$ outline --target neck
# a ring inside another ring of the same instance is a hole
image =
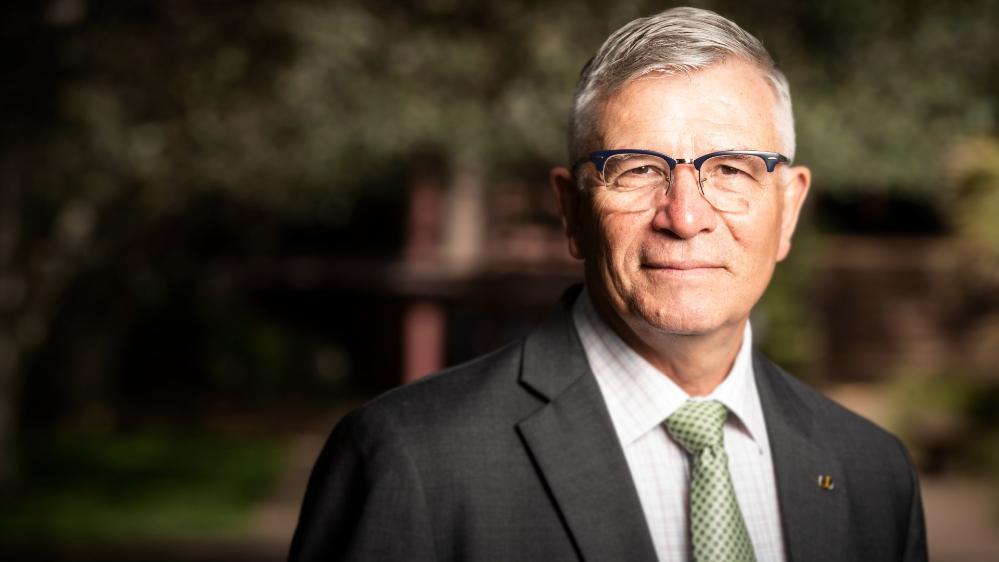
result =
[[[747,319],[743,319],[733,324],[727,324],[709,332],[693,334],[678,334],[665,332],[643,323],[637,326],[625,321],[604,303],[592,302],[598,313],[626,344],[690,396],[704,396],[710,394],[727,376],[732,367],[741,346]]]

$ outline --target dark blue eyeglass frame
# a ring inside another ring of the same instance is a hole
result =
[[[594,163],[598,172],[603,173],[604,165],[609,157],[620,154],[645,154],[659,157],[666,161],[672,173],[677,164],[692,163],[698,172],[705,161],[713,157],[746,155],[760,157],[766,164],[768,173],[772,172],[778,163],[785,163],[790,164],[791,160],[787,157],[777,152],[749,150],[726,150],[712,152],[690,160],[684,159],[675,159],[665,154],[655,151],[640,149],[616,149],[591,152],[588,157],[575,164],[578,166],[588,161]]]

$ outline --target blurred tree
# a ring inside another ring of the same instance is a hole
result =
[[[54,55],[37,6],[20,5],[10,9],[1,24],[0,45],[5,53],[18,53],[25,56],[9,56],[0,73],[0,98],[5,115],[0,124],[0,263],[0,493],[6,492],[16,478],[17,458],[15,444],[20,379],[26,352],[39,344],[45,327],[45,318],[39,311],[44,308],[36,294],[50,290],[51,283],[43,286],[36,280],[41,272],[61,274],[41,259],[42,245],[35,239],[37,226],[25,212],[33,203],[26,176],[43,151],[38,145],[51,124],[46,106],[56,95],[56,87],[43,78],[51,69]]]
[[[789,33],[783,35],[772,28],[761,33],[773,44],[789,75],[795,92],[801,160],[814,168],[818,188],[846,194],[883,191],[939,205],[946,167],[943,163],[949,147],[964,136],[994,132],[999,124],[999,36],[994,32],[999,24],[999,1],[977,0],[955,4],[925,1],[907,2],[866,2],[859,0],[824,0],[810,3],[794,3],[785,14],[776,16]]]
[[[999,218],[999,136],[992,135],[968,139],[954,146],[950,153],[948,190],[946,199],[960,253],[958,266],[960,273],[960,299],[954,299],[962,312],[963,323],[971,325],[973,337],[968,346],[969,352],[968,362],[993,380],[999,380]]]
[[[950,158],[947,200],[954,223],[956,235],[967,254],[970,278],[984,285],[982,289],[994,297],[999,286],[999,198],[999,135],[967,139],[956,145],[949,154]]]
[[[279,143],[283,121],[270,110],[276,68],[286,60],[291,48],[286,30],[272,26],[266,15],[253,12],[254,4],[242,4],[248,11],[234,12],[231,6],[116,2],[98,3],[66,0],[11,9],[3,23],[5,53],[18,53],[4,69],[14,75],[3,80],[3,171],[0,195],[0,438],[0,485],[14,481],[17,399],[27,356],[43,345],[70,292],[103,277],[104,283],[90,284],[89,297],[98,299],[101,310],[88,313],[80,349],[98,361],[81,370],[89,377],[72,386],[89,397],[102,397],[110,366],[99,358],[112,350],[122,325],[116,313],[124,299],[119,289],[143,290],[142,284],[156,283],[156,266],[145,268],[149,237],[163,221],[184,213],[187,200],[204,191],[222,191],[234,198],[272,204],[295,197],[274,197],[278,189],[293,195],[299,173],[272,160],[281,156],[265,149]],[[114,278],[120,262],[135,266],[127,279]],[[84,404],[99,410],[104,404]]]

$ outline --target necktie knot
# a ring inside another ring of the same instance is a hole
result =
[[[728,413],[727,407],[717,401],[699,401],[689,400],[666,420],[667,429],[674,439],[689,453],[696,456],[706,448],[713,447],[722,447],[723,441],[723,429]]]

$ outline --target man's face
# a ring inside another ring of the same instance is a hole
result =
[[[662,189],[641,205],[601,186],[593,163],[586,163],[575,170],[587,188],[580,192],[568,169],[553,170],[552,179],[573,255],[584,260],[587,284],[597,307],[623,320],[630,330],[642,335],[650,330],[672,334],[707,334],[727,326],[741,326],[768,284],[776,262],[787,256],[794,226],[809,183],[808,169],[777,166],[763,195],[746,213],[717,212],[700,194],[693,165],[677,165],[668,195]],[[784,150],[775,128],[775,94],[759,70],[747,63],[735,59],[690,74],[646,77],[628,83],[607,101],[600,116],[602,149],[649,149],[687,160],[712,151],[729,149]]]

